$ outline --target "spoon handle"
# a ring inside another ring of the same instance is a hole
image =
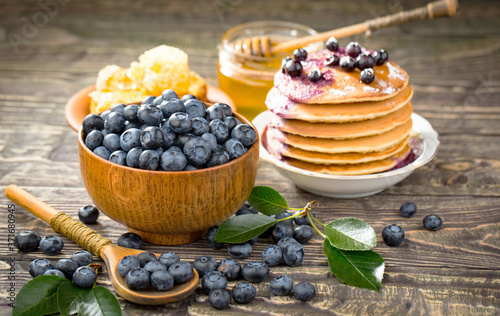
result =
[[[55,232],[60,233],[72,240],[82,247],[98,256],[100,256],[101,249],[107,244],[111,243],[111,240],[107,239],[85,225],[62,212],[56,210],[24,190],[15,185],[9,185],[5,191],[6,195],[9,199],[51,225]]]

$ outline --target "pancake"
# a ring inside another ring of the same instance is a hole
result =
[[[311,163],[320,164],[353,164],[364,163],[388,158],[395,155],[404,150],[408,150],[408,135],[403,141],[396,145],[383,151],[365,153],[353,152],[334,154],[330,154],[307,151],[290,146],[285,147],[282,153],[283,156]]]
[[[411,150],[409,145],[407,145],[404,150],[389,158],[374,161],[365,163],[353,164],[316,164],[303,161],[292,158],[285,158],[285,162],[290,165],[301,169],[320,173],[336,175],[359,175],[377,173],[389,170],[395,167],[400,161],[404,160]]]
[[[399,143],[408,136],[412,126],[411,118],[405,123],[385,133],[373,136],[363,137],[345,140],[326,139],[322,138],[304,137],[292,134],[284,133],[272,127],[268,127],[267,134],[268,138],[274,138],[285,144],[308,151],[320,152],[334,154],[338,153],[355,152],[363,153],[377,151],[382,151],[392,147]]]
[[[386,100],[341,104],[314,104],[298,103],[288,98],[276,88],[272,88],[267,96],[266,103],[269,110],[280,117],[286,119],[296,119],[315,123],[317,122],[341,123],[371,119],[386,115],[399,109],[409,102],[413,94],[412,89],[408,86],[393,97]]]
[[[347,103],[369,101],[378,101],[390,98],[406,87],[409,79],[407,73],[392,61],[388,61],[382,65],[373,67],[375,75],[375,80],[368,85],[360,81],[360,70],[356,68],[354,71],[350,72],[343,71],[339,66],[324,66],[323,63],[331,53],[326,49],[321,51],[310,53],[306,61],[302,61],[303,70],[301,75],[296,77],[292,77],[282,71],[278,71],[274,79],[274,86],[283,94],[287,97],[297,102],[311,104],[328,104]],[[323,79],[317,82],[312,82],[308,79],[307,75],[310,69],[319,69],[323,74]],[[341,56],[345,55],[343,47],[337,55]]]
[[[387,115],[370,120],[360,121],[345,123],[312,123],[300,120],[286,120],[274,115],[269,125],[291,134],[308,137],[312,137],[334,139],[346,139],[362,137],[380,134],[388,131],[398,126],[403,124],[409,120],[412,112],[412,108],[411,103],[408,103],[400,109]]]

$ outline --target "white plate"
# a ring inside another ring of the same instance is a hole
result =
[[[307,191],[323,196],[339,198],[353,198],[373,195],[401,181],[411,174],[415,169],[424,165],[433,159],[437,153],[439,145],[438,134],[427,120],[414,112],[411,116],[413,123],[413,130],[419,134],[422,140],[422,154],[412,163],[399,169],[375,174],[351,176],[322,174],[301,169],[291,166],[283,162],[269,154],[262,144],[262,134],[271,117],[270,111],[265,111],[257,116],[253,121],[260,135],[260,158],[273,164],[279,173],[291,180],[297,186]]]

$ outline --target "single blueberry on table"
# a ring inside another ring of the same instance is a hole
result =
[[[167,269],[161,262],[157,261],[151,261],[147,263],[146,263],[143,268],[150,273],[153,273],[154,271],[163,270],[167,271]]]
[[[222,259],[219,263],[216,270],[220,272],[222,275],[226,276],[227,280],[230,281],[238,280],[240,278],[241,274],[241,266],[238,262],[233,259],[229,258],[225,259]]]
[[[193,267],[198,273],[200,278],[201,278],[206,274],[210,272],[215,271],[217,267],[217,263],[215,259],[213,257],[209,256],[200,256],[195,259],[193,263]]]
[[[183,147],[183,151],[188,161],[193,165],[200,166],[206,163],[210,159],[211,151],[210,144],[201,137],[194,137],[187,142]]]
[[[266,263],[262,262],[258,262],[257,261],[253,262],[249,262],[247,263],[243,266],[241,276],[247,281],[255,283],[258,283],[268,278],[270,271],[269,267]]]
[[[241,156],[246,153],[247,150],[245,148],[241,142],[235,139],[231,138],[226,141],[223,146],[224,150],[229,154],[230,158],[231,159],[235,159]]]
[[[305,253],[303,246],[299,243],[290,242],[290,243],[286,245],[284,250],[283,251],[283,258],[286,264],[290,266],[295,267],[301,265],[304,259]]]
[[[150,126],[159,126],[162,121],[165,118],[161,109],[153,105],[149,104],[144,104],[139,107],[139,108],[137,112],[138,119],[144,124]]]
[[[112,152],[109,157],[109,161],[116,164],[126,166],[127,164],[126,162],[127,152],[126,152],[122,150],[118,150],[113,152]]]
[[[108,160],[111,153],[107,148],[103,146],[96,147],[93,151],[96,155],[106,160]]]
[[[31,262],[28,267],[28,270],[31,276],[34,277],[41,275],[43,275],[46,271],[50,269],[54,269],[54,267],[52,263],[47,259],[43,258],[39,259],[36,259]]]
[[[203,291],[208,295],[212,290],[222,288],[226,288],[228,281],[226,277],[219,272],[217,271],[212,271],[203,276],[203,277],[201,282]]]
[[[172,275],[166,270],[158,270],[151,273],[150,278],[152,286],[156,289],[162,291],[166,291],[172,288],[174,284],[174,279]]]
[[[140,268],[135,268],[128,272],[125,278],[127,286],[132,290],[141,290],[145,289],[150,286],[150,273],[145,270],[146,269]]]
[[[160,164],[160,156],[157,151],[149,149],[145,150],[140,154],[139,159],[139,167],[140,169],[151,170],[156,170]]]
[[[159,261],[168,268],[169,268],[172,264],[180,262],[180,260],[179,256],[175,253],[171,252],[166,252],[168,253],[164,253],[159,257]]]
[[[126,277],[129,271],[141,267],[140,262],[140,261],[137,256],[132,255],[128,255],[121,259],[119,263],[117,268],[119,273],[122,277]]]
[[[141,144],[144,149],[156,149],[160,148],[163,144],[163,134],[162,130],[158,127],[154,126],[150,126],[143,130],[140,136],[140,140]]]
[[[87,205],[80,208],[78,212],[78,216],[81,222],[85,224],[94,224],[96,223],[99,216],[99,211],[95,206],[91,205]]]
[[[97,277],[97,275],[95,271],[92,267],[88,266],[83,266],[77,268],[73,275],[73,281],[76,286],[80,288],[85,289],[92,288],[96,281]]]
[[[269,287],[270,291],[273,295],[280,296],[285,296],[291,293],[293,286],[293,282],[291,278],[285,275],[281,275],[271,280]]]
[[[88,114],[83,120],[82,124],[84,133],[85,135],[93,130],[97,130],[99,131],[103,129],[104,129],[104,118],[96,114]]]
[[[235,139],[241,142],[244,146],[248,148],[252,146],[256,140],[256,132],[252,126],[245,124],[239,124],[232,129],[231,134],[231,138]]]
[[[295,285],[295,286],[293,290],[295,298],[302,301],[309,301],[313,299],[316,293],[316,290],[313,284],[306,282],[302,282]]]
[[[126,160],[126,165],[130,167],[137,168],[139,168],[139,158],[142,153],[144,150],[140,147],[134,147],[127,153]]]
[[[215,103],[215,104],[207,108],[206,113],[206,117],[208,121],[211,121],[217,119],[224,121],[226,116],[224,110],[220,104],[219,103]]]
[[[125,107],[122,114],[123,114],[126,120],[130,122],[139,122],[139,117],[138,119],[137,113],[139,109],[139,105],[135,104],[130,104]]]
[[[184,169],[187,164],[187,160],[184,154],[179,150],[175,150],[179,147],[171,147],[162,154],[160,158],[160,164],[163,170],[168,171],[180,171]]]
[[[141,146],[140,138],[141,134],[142,133],[140,129],[133,128],[128,130],[127,130],[120,135],[120,145],[123,150],[129,152],[132,148]]]
[[[79,266],[77,263],[70,259],[63,258],[63,259],[58,260],[55,265],[55,269],[56,269],[62,272],[66,278],[71,280],[73,276],[74,273]]]
[[[142,237],[134,233],[129,232],[123,234],[119,237],[117,242],[119,246],[126,247],[126,248],[139,249],[142,245],[143,241]]]
[[[78,264],[78,266],[85,266],[90,264],[93,263],[93,258],[91,253],[87,251],[77,251],[71,256],[71,260],[72,260]]]
[[[239,259],[243,259],[247,258],[251,255],[252,251],[252,246],[247,242],[239,244],[229,244],[227,250],[229,255],[234,258]]]
[[[219,226],[213,226],[207,230],[206,237],[207,242],[209,246],[210,247],[214,249],[218,249],[222,248],[223,244],[224,243],[219,242],[215,242],[215,237],[218,227]]]
[[[104,127],[107,132],[110,133],[120,134],[123,130],[125,125],[126,120],[122,113],[116,112],[111,112],[107,117],[104,123]]]
[[[262,262],[266,263],[269,267],[271,267],[279,265],[283,257],[283,253],[281,248],[279,246],[275,245],[268,245],[263,251],[261,255],[262,259]]]
[[[239,304],[247,304],[249,303],[255,298],[256,294],[256,290],[254,286],[250,283],[246,282],[238,282],[233,288],[231,292],[231,295],[235,302]]]
[[[272,232],[272,238],[275,243],[277,243],[280,239],[288,237],[293,237],[294,234],[292,225],[285,221],[281,222],[276,223]]]
[[[154,253],[148,252],[143,252],[136,256],[138,258],[140,263],[140,267],[144,267],[147,263],[152,262],[158,261],[158,259]]]
[[[40,242],[39,246],[41,250],[47,254],[52,255],[54,255],[60,253],[64,245],[63,241],[60,237],[56,236],[46,236],[41,239]]]
[[[113,152],[117,150],[121,149],[120,138],[120,137],[118,134],[110,133],[103,138],[102,142],[103,146],[107,148],[110,152]]]
[[[192,99],[185,101],[186,113],[190,115],[189,116],[193,118],[196,117],[205,117],[207,108],[205,104],[201,101],[193,99]]]
[[[392,246],[392,247],[400,245],[403,241],[405,236],[405,234],[403,230],[400,226],[393,224],[384,228],[382,235],[384,241],[388,246]]]
[[[104,137],[101,131],[95,130],[94,130],[87,134],[85,138],[85,145],[92,151],[96,149],[97,147],[101,146],[103,141]]]
[[[424,217],[423,221],[423,225],[425,229],[432,230],[438,230],[442,228],[442,223],[443,223],[442,219],[439,216],[432,214]]]
[[[63,272],[59,270],[55,269],[51,269],[47,270],[42,274],[45,275],[58,276],[60,277],[67,278]]]
[[[39,248],[39,244],[41,239],[40,235],[35,231],[29,230],[24,230],[26,231],[21,231],[17,233],[14,239],[14,244],[16,248],[20,251],[25,252],[31,252],[35,251]]]
[[[181,261],[179,262],[174,263],[168,268],[168,272],[174,277],[175,284],[181,284],[187,282],[193,275],[193,268],[191,264],[191,263],[185,261]]]
[[[191,119],[192,121],[192,128],[191,133],[196,136],[200,136],[204,134],[204,133],[208,133],[210,130],[209,124],[207,120],[201,117],[196,117]]]
[[[306,243],[312,238],[313,234],[313,229],[311,226],[305,225],[300,225],[294,228],[294,239],[298,241],[298,242],[302,244]]]
[[[192,122],[189,115],[187,113],[181,112],[176,112],[172,114],[168,120],[168,123],[170,127],[175,133],[179,134],[183,134],[188,133],[191,131],[192,127]]]
[[[399,210],[401,216],[409,218],[413,217],[417,211],[417,209],[416,204],[409,202],[402,204]]]
[[[224,309],[228,308],[231,300],[231,296],[227,290],[225,289],[218,288],[213,290],[209,293],[209,302],[212,306],[213,307],[220,310],[220,309]]]

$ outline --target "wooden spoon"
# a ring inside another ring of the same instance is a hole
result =
[[[411,10],[401,12],[386,16],[373,19],[360,23],[321,33],[284,42],[279,43],[272,47],[270,39],[267,36],[247,38],[236,42],[233,46],[235,51],[246,55],[253,56],[269,57],[276,53],[290,51],[295,48],[304,47],[312,43],[321,41],[325,41],[331,37],[340,38],[362,33],[370,34],[373,31],[383,28],[426,19],[433,19],[439,17],[454,17],[458,9],[458,0],[442,0],[429,3],[426,6]]]
[[[193,276],[188,282],[178,285],[167,291],[145,290],[147,291],[136,291],[130,290],[126,284],[125,280],[118,272],[117,268],[118,264],[122,258],[128,255],[137,255],[144,251],[126,248],[112,244],[110,240],[102,236],[78,221],[63,213],[56,210],[22,189],[14,185],[9,185],[5,191],[6,195],[9,199],[51,225],[56,232],[62,233],[85,249],[102,258],[105,262],[108,268],[110,280],[117,294],[127,300],[138,304],[147,305],[161,305],[181,300],[187,297],[197,289],[199,277],[197,271],[193,268]]]

